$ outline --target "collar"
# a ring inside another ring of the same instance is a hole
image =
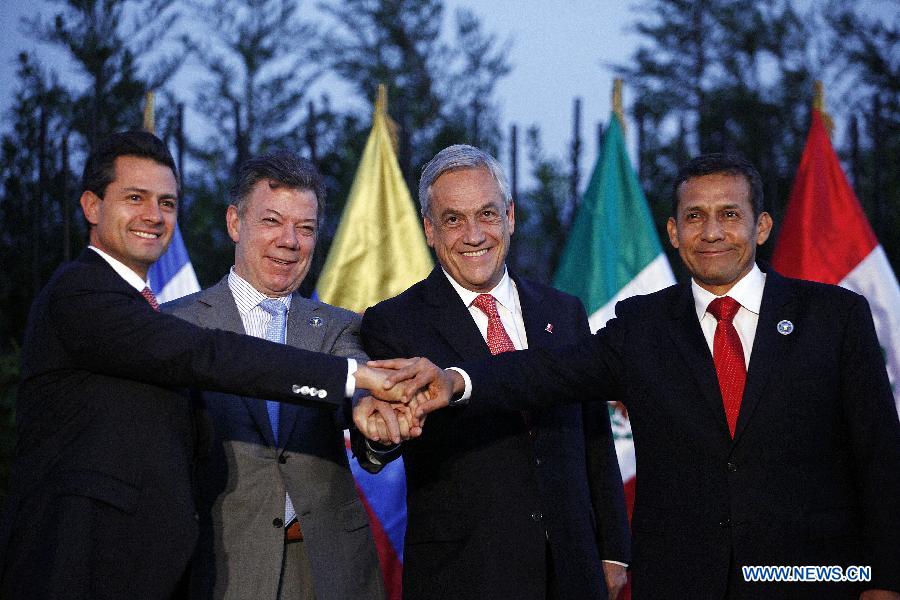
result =
[[[246,315],[260,304],[264,300],[269,299],[269,297],[260,292],[244,279],[236,273],[233,265],[229,271],[228,280],[228,284],[233,296],[239,312],[242,316]],[[285,296],[277,297],[277,299],[284,303],[287,309],[290,309],[291,299],[291,293]]]
[[[501,279],[495,287],[487,293],[493,296],[498,303],[510,311],[514,312],[515,300],[514,284],[509,275],[508,271],[504,266],[504,273]],[[458,294],[466,307],[470,307],[475,298],[482,293],[466,289],[462,286],[442,267],[442,271],[449,281],[451,285]]]
[[[124,264],[93,245],[87,247],[94,251],[110,265],[118,275],[124,279],[129,285],[135,288],[138,292],[142,292],[145,287],[150,287],[149,280],[144,280],[130,268]]]
[[[732,287],[726,294],[734,299],[744,308],[755,314],[759,315],[766,280],[766,276],[754,262],[753,268]],[[698,320],[702,320],[707,310],[708,306],[717,296],[699,286],[692,277],[691,288]]]

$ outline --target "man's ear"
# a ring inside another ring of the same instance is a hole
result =
[[[773,221],[768,212],[762,212],[757,220],[757,235],[756,244],[762,246],[767,240],[773,227]]]
[[[669,217],[666,226],[669,239],[670,243],[674,248],[678,249],[679,247],[677,232],[677,226],[676,221],[674,217]]]
[[[432,248],[434,248],[433,234],[434,226],[429,217],[425,216],[423,219],[423,224],[427,245]]]
[[[81,195],[80,202],[85,219],[92,226],[98,225],[102,199],[93,192],[89,191],[86,191]]]
[[[226,224],[228,233],[230,237],[235,243],[239,243],[240,233],[240,218],[237,207],[233,205],[229,205],[226,212]]]

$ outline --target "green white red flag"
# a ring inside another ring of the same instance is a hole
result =
[[[797,173],[772,260],[774,269],[787,276],[839,285],[864,295],[870,304],[880,344],[883,348],[897,408],[900,413],[900,287],[883,249],[879,243],[845,174],[833,149],[820,112],[814,109],[809,134]]]

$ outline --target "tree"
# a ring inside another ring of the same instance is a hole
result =
[[[399,126],[399,161],[408,185],[414,190],[421,167],[441,148],[452,143],[471,143],[496,153],[501,137],[495,103],[492,97],[497,81],[508,73],[510,68],[505,58],[507,45],[499,45],[496,36],[484,33],[478,20],[472,12],[461,10],[456,13],[453,45],[443,40],[444,6],[442,0],[347,0],[340,3],[319,5],[334,20],[335,26],[323,38],[314,57],[349,82],[358,95],[368,106],[380,82],[388,86],[390,113]]]
[[[69,135],[71,98],[55,77],[46,73],[27,52],[19,55],[18,84],[11,113],[12,121],[10,130],[2,136],[0,147],[0,261],[4,266],[0,271],[0,304],[3,308],[0,318],[0,353],[21,341],[31,300],[66,254],[82,242],[81,235],[65,235],[64,228],[67,216],[71,219],[74,207],[70,184],[74,177],[64,159],[63,146]]]
[[[855,190],[888,257],[895,273],[900,273],[900,166],[895,158],[900,155],[900,55],[896,52],[900,44],[900,17],[894,16],[893,22],[888,23],[856,12],[853,8],[834,3],[826,13],[834,35],[831,51],[838,60],[847,90],[842,99],[850,120],[846,140],[841,149],[850,166],[849,171]]]
[[[526,143],[529,165],[535,184],[533,188],[520,193],[515,205],[516,223],[515,241],[512,245],[509,263],[516,272],[526,277],[545,282],[551,282],[564,246],[568,227],[574,207],[569,189],[569,177],[560,161],[547,157],[541,141],[539,128],[533,124],[526,132]]]
[[[96,140],[115,131],[140,127],[142,120],[142,102],[145,92],[162,86],[176,71],[182,60],[178,54],[150,62],[150,56],[166,37],[180,14],[172,8],[174,0],[50,0],[61,8],[48,23],[35,19],[30,22],[33,33],[38,39],[55,45],[67,52],[76,71],[87,78],[88,83],[82,90],[72,92],[72,130],[80,134],[86,149],[92,148]],[[139,63],[143,58],[150,63],[139,69]]]
[[[287,148],[298,151],[307,144],[304,111],[308,88],[322,71],[309,60],[308,49],[316,34],[315,26],[299,18],[298,0],[194,0],[189,3],[198,19],[209,22],[209,26],[184,37],[184,42],[190,53],[199,59],[207,74],[197,87],[195,107],[211,129],[202,144],[191,145],[191,154],[199,163],[199,168],[192,172],[185,189],[188,200],[187,218],[181,223],[201,281],[208,285],[230,267],[232,259],[231,244],[224,227],[224,216],[228,203],[228,190],[239,164],[252,156],[278,148]]]
[[[809,16],[800,17],[789,0],[703,0],[695,3],[682,0],[652,0],[644,5],[643,11],[650,16],[634,28],[647,39],[634,54],[634,65],[618,67],[639,100],[632,109],[640,132],[639,164],[643,182],[656,218],[663,221],[668,214],[672,180],[678,167],[698,152],[739,151],[758,167],[763,176],[769,210],[778,218],[783,210],[808,127],[814,79],[824,69],[813,51],[823,38],[809,24]]]

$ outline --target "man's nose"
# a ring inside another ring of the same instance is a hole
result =
[[[464,234],[463,241],[469,245],[479,245],[484,241],[485,237],[484,231],[481,223],[476,219],[468,219],[464,226]]]
[[[701,236],[704,241],[718,241],[724,237],[724,229],[717,218],[709,218],[704,222],[703,229],[701,233]]]
[[[296,229],[292,226],[286,224],[282,226],[281,233],[279,237],[279,245],[292,249],[297,249],[299,246],[299,238]]]

